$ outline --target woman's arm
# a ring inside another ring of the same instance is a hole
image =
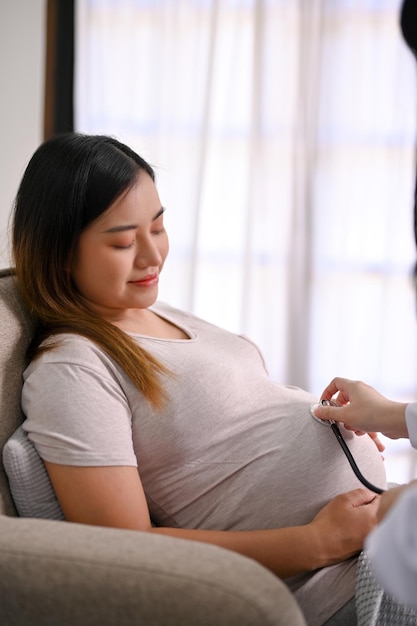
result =
[[[364,489],[358,489],[338,496],[321,510],[317,516],[307,525],[277,529],[241,531],[225,531],[152,527],[143,488],[137,468],[129,466],[83,467],[68,466],[45,462],[48,473],[66,519],[74,522],[151,532],[218,545],[254,559],[283,578],[346,560],[360,551],[366,536],[375,525],[379,498]]]

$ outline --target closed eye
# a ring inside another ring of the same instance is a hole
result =
[[[153,235],[158,235],[164,233],[165,231],[163,215],[165,209],[161,208],[160,212],[156,215],[152,222],[151,233]]]
[[[114,244],[112,247],[117,250],[124,250],[129,249],[133,247],[135,242],[133,240],[132,242],[126,245],[118,245]]]

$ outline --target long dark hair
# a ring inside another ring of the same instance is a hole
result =
[[[153,168],[129,147],[109,136],[66,133],[49,139],[37,149],[28,164],[19,187],[15,202],[12,229],[12,247],[18,287],[27,306],[38,322],[37,330],[29,351],[29,358],[35,358],[44,348],[40,345],[46,338],[64,332],[71,332],[85,336],[100,346],[120,365],[151,404],[159,407],[164,397],[159,374],[168,372],[160,363],[120,329],[98,316],[83,303],[71,278],[71,270],[82,231],[105,211],[121,194],[134,185],[143,170],[155,180]]]

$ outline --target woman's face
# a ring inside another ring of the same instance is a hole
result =
[[[72,277],[78,290],[90,308],[112,323],[123,321],[131,309],[145,309],[154,303],[157,298],[159,276],[169,249],[168,238],[163,223],[163,209],[154,182],[146,172],[141,171],[135,185],[122,195],[96,220],[85,229],[81,234],[72,271]]]

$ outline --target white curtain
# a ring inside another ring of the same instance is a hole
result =
[[[128,143],[155,166],[172,247],[161,281],[161,298],[234,331],[247,334],[260,345],[273,378],[319,393],[335,374],[363,379],[395,398],[417,398],[417,324],[411,275],[415,254],[412,232],[412,215],[415,167],[417,64],[402,39],[399,26],[400,0],[78,0],[76,7],[76,129],[88,133],[109,133]]]

